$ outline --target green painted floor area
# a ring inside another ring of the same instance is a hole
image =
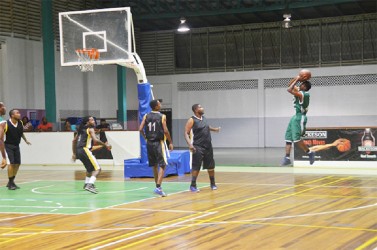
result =
[[[82,181],[36,181],[27,183],[20,184],[20,189],[12,191],[4,187],[0,189],[0,213],[34,213],[63,214],[76,214],[88,212],[103,208],[127,203],[140,201],[158,196],[153,193],[155,186],[154,182],[138,182],[134,181],[128,182],[113,182],[97,181],[96,186],[99,192],[97,195],[84,190]],[[164,191],[169,195],[180,192],[188,191],[189,183],[185,182],[164,182],[163,187]],[[198,183],[199,189],[209,184]]]

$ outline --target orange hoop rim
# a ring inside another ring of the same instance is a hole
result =
[[[77,52],[78,56],[89,58],[91,60],[98,60],[100,56],[100,53],[98,49],[93,48],[89,48],[89,49],[84,48],[82,49],[76,49],[76,54]]]

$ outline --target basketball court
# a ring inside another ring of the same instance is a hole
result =
[[[377,199],[377,179],[373,176],[360,176],[282,173],[278,168],[271,168],[269,174],[267,168],[265,173],[249,172],[240,173],[218,172],[217,179],[219,189],[215,191],[210,190],[206,174],[202,173],[198,184],[201,191],[197,193],[188,192],[190,176],[172,176],[165,179],[164,189],[168,196],[163,198],[153,195],[154,183],[149,179],[133,179],[123,180],[121,170],[105,171],[97,185],[100,192],[96,196],[82,189],[83,170],[60,171],[23,170],[19,177],[18,184],[22,187],[14,194],[5,189],[0,190],[0,224],[1,238],[0,245],[2,249],[28,249],[32,248],[67,249],[141,249],[151,247],[158,249],[176,248],[187,249],[278,249],[284,248],[295,249],[374,249],[377,245],[377,230],[375,226]]]
[[[22,165],[16,179],[19,189],[0,188],[0,249],[153,249],[233,249],[303,249],[307,250],[338,249],[377,250],[377,182],[375,134],[375,124],[330,131],[318,125],[306,139],[319,148],[315,165],[309,164],[307,151],[291,154],[293,166],[281,167],[280,163],[284,153],[284,141],[276,139],[282,123],[288,120],[280,106],[287,106],[286,95],[287,75],[305,66],[312,67],[311,63],[285,66],[281,51],[287,43],[285,33],[291,26],[291,15],[284,14],[285,27],[279,27],[280,52],[275,54],[276,45],[264,51],[261,44],[237,52],[237,43],[233,53],[244,56],[242,60],[245,64],[247,49],[258,59],[257,49],[275,58],[279,54],[280,69],[273,62],[270,66],[275,72],[286,70],[278,76],[264,72],[250,76],[242,72],[233,79],[239,68],[221,70],[221,60],[212,71],[192,68],[197,62],[189,57],[189,74],[204,73],[197,78],[173,73],[174,77],[156,74],[152,79],[157,80],[156,97],[147,78],[148,73],[138,53],[133,18],[130,6],[54,13],[58,20],[58,41],[50,37],[49,52],[59,51],[57,78],[68,81],[59,95],[55,96],[55,74],[49,74],[48,62],[55,62],[55,57],[44,56],[46,78],[51,77],[52,81],[46,84],[46,104],[45,111],[56,118],[56,100],[69,103],[63,113],[73,114],[81,103],[85,109],[79,112],[101,114],[96,105],[114,111],[119,126],[125,130],[127,119],[126,68],[133,69],[134,101],[138,104],[134,121],[137,127],[140,118],[150,111],[149,101],[164,97],[171,112],[175,104],[174,122],[170,121],[175,130],[174,144],[177,149],[189,150],[183,138],[183,129],[188,116],[179,110],[186,105],[189,109],[195,100],[217,104],[207,106],[215,123],[224,124],[224,137],[214,136],[217,190],[212,190],[206,170],[202,170],[196,183],[201,192],[190,192],[191,174],[186,171],[178,174],[165,177],[162,186],[168,197],[160,197],[153,192],[156,186],[153,178],[125,178],[127,159],[136,167],[148,165],[145,139],[141,140],[139,131],[108,131],[107,139],[113,147],[110,164],[102,164],[102,172],[95,183],[99,194],[91,193],[84,189],[85,170],[81,163],[70,163],[72,133],[29,133],[33,146],[20,146],[26,163]],[[346,103],[335,102],[328,106],[324,100],[335,100],[336,87],[347,81],[347,93],[360,90],[359,101],[375,89],[370,83],[376,76],[368,65],[354,76],[345,69],[337,76],[332,69],[320,69],[323,75],[315,76],[317,87],[326,87],[326,91],[314,90],[325,104],[314,111],[314,126],[338,119],[354,124],[358,118],[374,122],[376,112],[366,108],[364,113],[355,111],[357,115],[347,118]],[[210,40],[215,44],[212,53],[225,57],[219,48],[224,47],[216,36],[203,39],[199,29],[187,38],[171,33],[171,37],[185,45],[172,52],[174,58],[156,60],[156,70],[175,60],[183,60],[174,53],[201,50],[190,43],[200,40],[210,52]],[[248,29],[256,33],[250,36],[253,41],[268,39],[270,26]],[[145,42],[144,46],[157,54],[170,44],[167,39],[162,45]],[[307,51],[314,51],[315,38],[303,35]],[[225,30],[224,45],[237,30]],[[342,111],[322,115],[323,109],[335,107]],[[1,185],[9,180],[5,169],[0,174]],[[244,33],[238,33],[244,47],[248,38]],[[118,85],[107,82],[115,73]],[[103,97],[104,101],[92,97],[97,90]],[[254,70],[264,66],[262,62],[249,67]],[[212,55],[204,54],[208,68]],[[288,34],[293,37],[301,36],[301,25],[297,33]],[[42,5],[52,12],[52,2]],[[81,96],[79,105],[71,91]],[[206,76],[214,72],[221,72],[212,79]],[[305,29],[316,27],[312,19]],[[362,25],[369,24],[363,19],[354,19]],[[0,41],[0,48],[7,45],[8,40]],[[286,49],[293,53],[295,44]],[[106,91],[113,88],[118,96]],[[152,59],[144,61],[150,67]],[[36,85],[27,90],[39,90]],[[365,42],[373,44],[372,37]],[[329,67],[337,63],[330,60]],[[115,98],[118,106],[112,107]],[[213,33],[220,34],[221,27]],[[366,46],[362,53],[371,49]],[[308,80],[312,74],[307,70]],[[187,21],[181,17],[182,25]],[[69,67],[78,69],[74,73]],[[91,77],[96,70],[100,73]],[[42,17],[46,19],[46,9]]]

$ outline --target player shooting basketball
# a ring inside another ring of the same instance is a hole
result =
[[[311,83],[308,81],[311,77],[311,71],[303,69],[299,73],[299,75],[292,79],[289,84],[287,91],[294,96],[294,106],[296,113],[291,119],[289,123],[286,131],[285,138],[286,143],[285,150],[286,154],[282,162],[282,166],[291,165],[290,154],[292,143],[297,143],[298,146],[308,154],[309,159],[311,166],[315,160],[315,152],[310,151],[310,150],[307,146],[302,139],[302,137],[305,133],[307,120],[306,113],[307,115],[310,99],[310,95],[308,92],[311,88]]]

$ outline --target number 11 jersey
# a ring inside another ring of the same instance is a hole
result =
[[[164,115],[159,112],[153,111],[147,114],[146,113],[145,121],[145,125],[144,130],[145,128],[145,134],[148,141],[157,141],[164,140],[164,132],[162,124],[164,118],[166,120],[165,115]]]

